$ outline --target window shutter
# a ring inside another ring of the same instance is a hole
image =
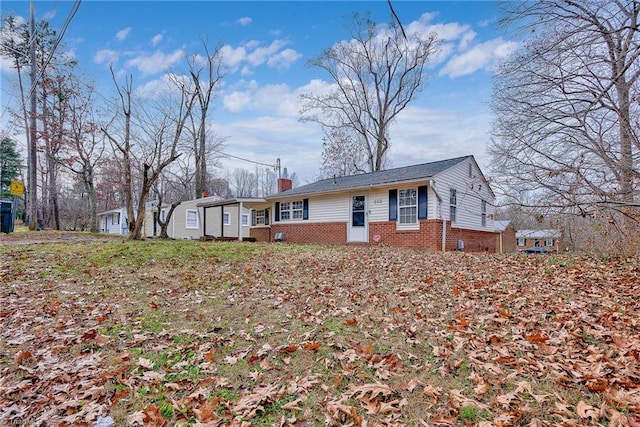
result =
[[[265,225],[269,225],[269,221],[270,209],[266,208],[268,209],[265,209]]]
[[[308,205],[309,200],[307,199],[303,199],[303,220],[308,220],[309,218]]]
[[[428,186],[418,186],[418,219],[427,219],[427,192]]]
[[[394,190],[389,190],[389,221],[397,221],[397,189],[392,189]]]
[[[275,205],[275,214],[274,221],[276,222],[280,221],[280,202],[276,202]]]
[[[256,214],[256,210],[252,209],[251,214],[251,224],[252,226],[256,226],[257,225]]]

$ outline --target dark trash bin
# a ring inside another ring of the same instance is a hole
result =
[[[12,201],[0,201],[0,232],[7,233],[7,234],[14,231],[13,205]]]

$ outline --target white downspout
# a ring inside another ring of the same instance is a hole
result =
[[[436,190],[436,186],[435,188],[436,183],[434,180],[430,180],[429,183],[440,204],[440,217],[442,221],[442,251],[446,253],[446,221],[444,217],[442,198],[441,198]]]
[[[238,241],[243,241],[242,218],[243,209],[243,205],[242,201],[239,202],[238,215]]]
[[[443,209],[443,205],[441,201],[440,206],[440,213],[442,220],[442,251],[446,253],[446,219],[444,218]]]

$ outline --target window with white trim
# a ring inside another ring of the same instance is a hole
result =
[[[164,209],[163,208],[160,212],[160,219],[163,223],[165,221],[166,217],[166,210]]]
[[[117,214],[113,214],[111,218],[112,220],[112,225],[115,225],[120,224],[120,213],[115,213]]]
[[[224,212],[223,215],[223,225],[227,226],[231,225],[231,220],[230,218],[231,216],[229,212]]]
[[[450,189],[450,221],[452,222],[456,222],[457,204],[457,193],[456,189],[451,188],[453,189]]]
[[[242,217],[242,226],[248,226],[249,224],[249,218],[247,214],[243,214]]]
[[[303,202],[301,199],[300,201],[286,202],[280,202],[280,220],[282,221],[286,220],[295,219],[293,220],[303,219]]]
[[[398,216],[400,224],[417,224],[417,188],[398,190]]]
[[[185,228],[190,229],[195,229],[199,228],[198,215],[197,210],[186,210],[186,215]]]
[[[487,212],[487,203],[485,200],[481,200],[481,224],[484,228],[486,226]]]
[[[526,239],[524,238],[517,238],[517,246],[525,246],[526,242]]]
[[[256,225],[265,225],[265,217],[266,217],[264,208],[261,210],[256,210],[255,213]]]
[[[551,238],[547,238],[546,240],[545,238],[545,246],[547,247],[551,247],[555,246],[555,239]]]

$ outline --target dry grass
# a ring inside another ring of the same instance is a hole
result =
[[[108,241],[47,243],[41,237],[36,245],[13,243],[1,246],[0,424],[90,425],[100,415],[113,417],[119,425],[389,425],[587,425],[591,424],[630,425],[640,422],[640,269],[637,259],[598,261],[568,256],[532,257],[419,252],[377,247],[333,247],[170,241]]]

